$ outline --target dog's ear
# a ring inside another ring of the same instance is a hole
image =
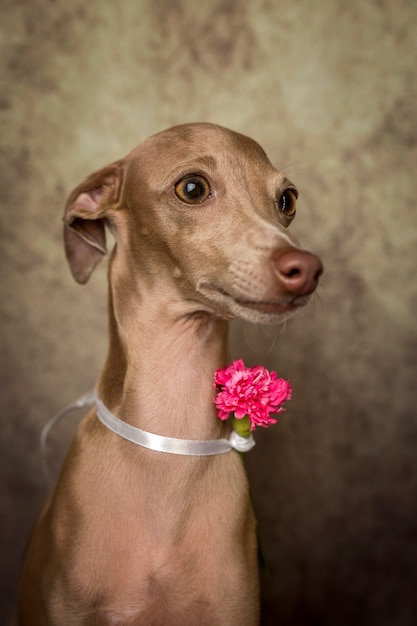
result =
[[[122,162],[119,161],[94,173],[73,190],[67,201],[64,216],[64,240],[66,256],[72,273],[77,282],[83,284],[87,282],[93,270],[107,252],[106,243],[105,224],[109,217],[109,212],[118,205],[123,179],[123,171]]]

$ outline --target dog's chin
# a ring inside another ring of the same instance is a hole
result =
[[[309,300],[309,296],[284,296],[280,299],[275,301],[248,300],[240,299],[234,297],[222,289],[209,285],[205,285],[200,287],[199,291],[210,303],[213,313],[225,319],[230,319],[239,318],[249,322],[261,324],[278,324],[287,320],[298,312]]]

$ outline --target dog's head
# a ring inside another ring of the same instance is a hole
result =
[[[149,138],[124,158],[93,174],[74,190],[68,200],[64,216],[66,253],[73,274],[77,281],[85,283],[96,265],[106,252],[105,224],[111,229],[117,241],[117,254],[125,255],[129,269],[140,274],[171,281],[187,301],[227,319],[236,316],[253,321],[273,322],[284,319],[305,303],[316,288],[323,267],[318,257],[302,248],[287,230],[294,217],[298,192],[294,185],[279,171],[272,166],[262,148],[248,137],[211,124],[189,124],[171,128]]]

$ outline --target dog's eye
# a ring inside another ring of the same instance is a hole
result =
[[[287,217],[292,217],[295,215],[296,209],[297,191],[294,189],[286,189],[277,200],[277,204],[279,211]]]
[[[199,175],[188,175],[180,180],[175,186],[175,193],[180,200],[188,204],[197,204],[201,203],[211,196],[211,192],[209,184],[205,178]]]

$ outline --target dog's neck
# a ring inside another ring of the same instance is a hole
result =
[[[224,366],[227,358],[227,322],[197,309],[194,304],[184,304],[184,297],[179,297],[172,285],[161,286],[160,280],[157,287],[141,284],[139,295],[132,286],[124,288],[112,279],[109,294],[109,313],[110,341],[108,358],[98,385],[99,395],[107,406],[120,418],[132,425],[154,433],[172,437],[192,439],[214,439],[225,435],[225,425],[216,418],[216,411],[213,400],[215,394],[213,379],[215,370]],[[113,298],[112,288],[119,290],[117,298]],[[114,302],[118,302],[118,309],[114,308]]]

